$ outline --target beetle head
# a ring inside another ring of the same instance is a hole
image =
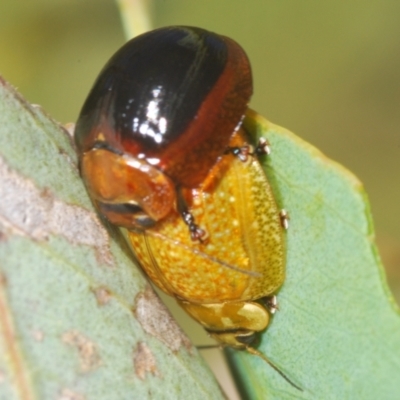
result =
[[[126,154],[118,154],[106,148],[95,148],[83,154],[80,167],[82,176],[93,201],[98,210],[112,223],[131,229],[137,229],[142,230],[154,225],[158,221],[168,215],[175,206],[176,191],[172,182],[165,174],[145,161]]]

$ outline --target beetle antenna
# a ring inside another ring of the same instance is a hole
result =
[[[303,392],[303,389],[297,385],[285,374],[270,360],[262,353],[255,349],[255,348],[249,346],[245,346],[244,350],[251,354],[259,357],[262,359],[269,365],[284,379],[292,386],[298,390]],[[212,344],[210,345],[206,345],[196,346],[198,350],[206,350],[218,348],[221,348],[221,346],[217,344]]]
[[[274,370],[292,386],[298,390],[303,392],[303,389],[297,385],[285,374],[270,360],[262,353],[255,349],[255,348],[248,346],[246,346],[245,349],[247,352],[251,354],[259,357],[269,364]]]
[[[244,274],[250,276],[260,278],[262,274],[254,271],[250,271],[243,269],[231,264],[225,262],[200,250],[190,247],[176,239],[172,239],[164,235],[157,232],[153,232],[149,230],[146,230],[146,235],[156,237],[161,239],[166,240],[184,249],[192,252],[198,255],[203,258],[207,259],[211,261],[219,264],[230,269]]]
[[[209,345],[200,345],[195,347],[199,350],[210,350],[221,349],[221,345],[219,344],[211,344]]]

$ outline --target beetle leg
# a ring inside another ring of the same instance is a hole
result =
[[[225,154],[231,154],[239,158],[242,162],[246,162],[248,159],[249,155],[253,155],[254,154],[254,150],[253,146],[249,145],[245,145],[240,147],[229,147],[225,150]]]
[[[193,216],[189,211],[185,210],[181,214],[185,223],[187,224],[189,229],[190,235],[192,241],[199,241],[200,243],[204,243],[208,236],[207,232],[196,224]]]
[[[270,144],[267,139],[262,137],[259,141],[255,148],[251,145],[246,144],[246,145],[239,147],[229,147],[225,150],[225,154],[231,154],[239,158],[242,162],[246,162],[249,156],[269,155],[271,153]]]
[[[255,155],[268,155],[271,153],[271,149],[269,141],[266,138],[262,137],[260,137],[257,145],[255,149]]]
[[[194,217],[190,211],[189,211],[185,200],[180,189],[178,187],[177,192],[177,208],[185,223],[188,226],[190,235],[192,241],[197,242],[203,243],[207,240],[208,236],[207,231],[196,224]]]
[[[276,295],[271,295],[273,296],[268,296],[261,299],[263,304],[271,314],[275,314],[275,312],[279,310],[279,307]]]
[[[281,222],[282,227],[286,230],[289,228],[289,223],[290,217],[288,213],[285,209],[282,209],[279,214]]]

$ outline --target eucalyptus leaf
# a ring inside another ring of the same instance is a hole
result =
[[[385,399],[389,400],[400,398],[400,328],[399,309],[389,291],[379,256],[374,241],[373,225],[366,193],[357,178],[344,168],[328,159],[316,149],[286,130],[271,123],[251,111],[244,121],[245,128],[259,137],[264,136],[270,141],[272,153],[262,161],[280,207],[285,208],[290,214],[290,226],[287,233],[287,277],[278,295],[279,309],[263,336],[258,349],[304,391],[294,388],[261,359],[247,353],[229,351],[228,355],[244,398],[249,399]]]
[[[219,399],[224,397],[216,381],[198,354],[153,292],[140,271],[133,265],[131,255],[117,231],[106,230],[94,211],[79,176],[77,158],[69,135],[39,108],[31,106],[22,98],[4,80],[0,79],[0,352],[0,399],[58,399],[62,400],[119,399],[186,399],[189,393],[191,399]]]
[[[133,266],[131,255],[117,231],[105,229],[94,212],[79,177],[76,156],[67,133],[39,109],[28,104],[4,80],[0,83],[0,399],[119,399],[123,398],[192,399],[223,399],[218,385],[186,338],[177,327],[151,290],[139,270]],[[228,351],[244,398],[263,399],[396,399],[400,393],[400,321],[397,307],[387,287],[374,240],[370,211],[362,185],[353,175],[289,132],[266,121],[251,111],[244,122],[246,129],[271,141],[272,154],[262,160],[279,205],[289,211],[290,227],[287,233],[287,277],[278,295],[279,309],[257,348],[304,391],[294,388],[261,359],[244,352]]]

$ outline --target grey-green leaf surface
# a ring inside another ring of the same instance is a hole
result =
[[[228,352],[245,398],[254,399],[371,399],[390,400],[400,398],[400,324],[399,311],[387,287],[383,270],[374,242],[373,226],[368,201],[362,185],[349,171],[329,160],[316,149],[282,128],[272,124],[251,111],[243,125],[258,136],[266,136],[271,143],[272,153],[263,163],[280,206],[289,211],[290,227],[287,233],[287,274],[285,282],[278,295],[279,309],[263,336],[258,350],[266,355],[304,391],[299,391],[292,387],[261,359],[243,352]]]
[[[111,237],[94,212],[79,176],[76,155],[68,134],[39,108],[31,106],[0,78],[0,399],[118,400],[125,399],[188,399],[216,399],[225,398],[214,378],[184,334],[180,330],[154,294],[139,270],[133,265],[130,253],[122,245],[117,232],[111,231]]]

